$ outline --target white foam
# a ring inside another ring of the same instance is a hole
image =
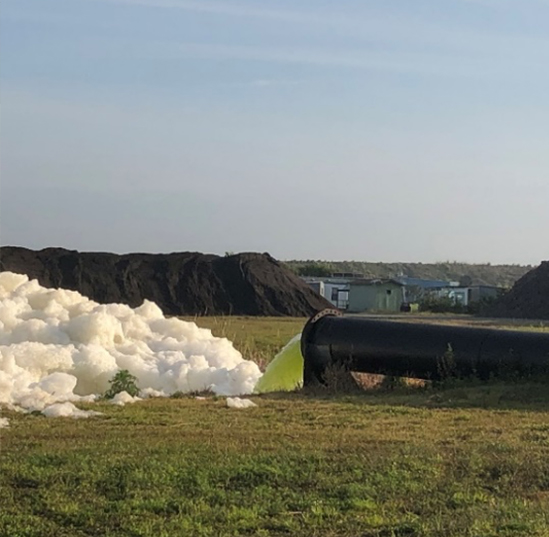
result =
[[[131,396],[127,391],[123,391],[116,394],[110,401],[110,403],[115,405],[122,406],[129,403],[134,403],[142,400],[141,398],[136,396]]]
[[[7,418],[0,418],[0,429],[4,428],[8,428],[9,426],[9,419]]]
[[[109,389],[109,380],[120,370],[126,369],[136,377],[141,396],[168,396],[176,391],[184,393],[210,391],[218,395],[239,395],[252,393],[261,372],[255,363],[245,360],[228,339],[214,337],[208,329],[199,328],[195,323],[164,317],[157,305],[149,301],[134,309],[122,304],[100,305],[74,291],[45,288],[23,275],[3,271],[0,275],[0,405],[41,411],[57,403],[89,402]]]
[[[258,406],[251,400],[249,399],[242,399],[238,397],[228,397],[226,401],[227,407],[231,408],[240,409],[244,409]]]
[[[75,419],[86,418],[103,414],[92,410],[87,411],[79,409],[73,404],[69,402],[63,403],[56,403],[47,407],[42,410],[42,414],[48,417],[70,417]]]

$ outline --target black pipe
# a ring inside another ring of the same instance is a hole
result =
[[[420,323],[388,321],[356,316],[343,316],[336,310],[324,310],[310,319],[303,330],[301,348],[304,359],[304,385],[323,381],[327,366],[338,364],[352,371],[437,380],[451,376],[475,376],[483,379],[503,375],[523,376],[528,375],[549,375],[549,333],[543,333]]]

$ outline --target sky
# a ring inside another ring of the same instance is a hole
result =
[[[83,251],[144,252],[196,251],[214,253],[250,251],[268,252],[278,259],[305,259],[426,262],[448,261],[535,264],[549,257],[549,0],[3,0],[0,15],[0,244],[41,248],[55,245]]]

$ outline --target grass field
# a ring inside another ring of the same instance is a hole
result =
[[[229,338],[245,358],[256,361],[261,366],[266,365],[282,347],[286,343],[297,334],[301,332],[307,320],[306,318],[277,317],[263,317],[224,316],[220,317],[184,317],[183,320],[195,322],[198,326],[211,329],[214,336]]]
[[[220,317],[183,317],[184,320],[195,322],[198,326],[211,329],[214,335],[220,337],[226,337],[233,342],[235,346],[247,359],[251,359],[263,366],[269,362],[283,345],[302,330],[308,318],[224,316]],[[475,326],[508,329],[549,332],[549,325],[548,321],[538,322],[523,320],[488,319],[480,319],[468,315],[434,314],[427,313],[415,315],[404,314],[388,315],[370,315],[369,317],[381,318],[390,320],[420,323],[434,323],[467,326]]]
[[[303,392],[252,397],[259,407],[245,410],[227,409],[223,397],[155,399],[120,408],[105,404],[89,406],[105,414],[88,420],[54,419],[9,412],[10,428],[0,430],[0,535],[12,537],[157,536],[343,536],[347,537],[436,536],[549,536],[549,392],[547,384],[533,383],[471,385],[460,383],[445,388],[374,390],[352,395]],[[236,336],[237,345],[261,357],[267,350],[278,348],[298,331],[305,320],[198,319],[219,335]]]

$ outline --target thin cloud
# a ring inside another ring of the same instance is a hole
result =
[[[273,9],[266,7],[258,7],[245,3],[221,2],[204,0],[82,0],[90,2],[162,9],[172,9],[190,12],[234,17],[262,19],[283,22],[291,24],[323,26],[342,35],[362,42],[366,41],[416,46],[423,44],[439,51],[445,48],[451,50],[478,53],[493,52],[500,53],[505,49],[512,55],[519,49],[526,47],[534,51],[549,50],[549,40],[544,36],[526,35],[513,35],[485,32],[441,23],[407,15],[399,17],[392,11],[386,16],[371,12],[359,11],[321,11],[314,9],[306,11]],[[525,7],[528,3],[517,0],[453,0],[457,3],[495,7]],[[538,5],[549,6],[549,0],[530,0]]]
[[[148,43],[147,51],[143,53],[145,58],[170,61],[190,59],[224,61],[252,61],[264,63],[274,63],[304,65],[315,67],[324,67],[395,72],[403,74],[418,74],[454,77],[483,77],[499,73],[507,74],[508,64],[504,62],[494,62],[490,56],[455,55],[441,53],[387,52],[372,50],[347,49],[335,52],[331,50],[320,49],[273,48],[230,45],[187,43]],[[259,80],[258,86],[266,86],[270,82]],[[521,68],[527,69],[532,67],[521,62]]]
[[[524,0],[454,0],[458,2],[457,3],[474,4],[492,8],[501,9],[522,7],[527,9],[532,7],[532,4],[540,6],[549,6],[549,0],[530,0],[529,2]]]
[[[311,19],[323,20],[311,15],[310,13],[302,13],[294,11],[275,10],[262,8],[258,9],[248,5],[214,2],[209,1],[177,0],[87,0],[87,1],[143,7],[163,9],[177,9],[200,13],[207,13],[221,15],[228,15],[238,17],[250,17],[274,19],[297,22],[311,22]]]
[[[295,80],[288,80],[266,79],[259,79],[253,80],[250,84],[251,86],[256,87],[264,88],[268,87],[287,86],[295,86],[300,84],[302,82]]]

